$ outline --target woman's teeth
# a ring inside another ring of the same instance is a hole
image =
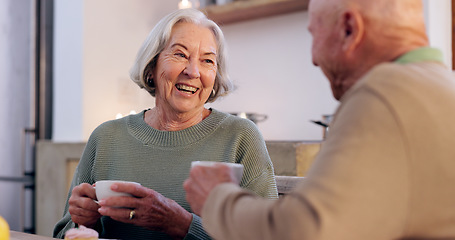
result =
[[[191,92],[193,95],[198,89],[199,88],[195,88],[187,85],[181,84],[177,84],[175,85],[178,90],[180,91]]]

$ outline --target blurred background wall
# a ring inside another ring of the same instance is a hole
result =
[[[101,123],[114,118],[119,113],[126,115],[132,110],[137,112],[154,106],[154,99],[129,80],[128,73],[139,47],[146,36],[160,18],[177,8],[178,0],[132,0],[128,1],[116,0],[98,0],[96,1],[57,1],[55,5],[56,20],[55,45],[55,91],[53,140],[58,141],[77,141],[86,140],[94,128]],[[316,140],[322,137],[321,128],[309,121],[321,119],[323,114],[333,114],[338,103],[332,97],[329,84],[319,69],[312,65],[310,52],[311,36],[307,31],[308,15],[306,11],[289,14],[230,24],[222,26],[229,49],[229,67],[230,73],[238,88],[236,92],[208,106],[229,112],[250,112],[268,115],[268,120],[257,123],[266,140]],[[451,64],[451,24],[450,0],[429,1],[425,1],[427,23],[432,44],[444,50],[447,64]]]

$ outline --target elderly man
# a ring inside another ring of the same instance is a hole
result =
[[[241,189],[231,182],[232,174],[226,167],[194,167],[184,185],[188,201],[196,212],[201,214],[205,228],[215,239],[312,239],[348,240],[403,239],[455,239],[455,86],[453,73],[442,64],[441,52],[429,47],[422,14],[422,1],[415,0],[312,0],[309,7],[310,21],[309,30],[313,36],[312,56],[314,64],[320,67],[330,81],[334,97],[341,103],[335,115],[329,135],[306,178],[292,193],[276,201],[261,199]]]

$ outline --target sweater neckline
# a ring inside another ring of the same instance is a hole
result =
[[[211,109],[211,114],[199,123],[195,125],[185,129],[177,131],[164,131],[158,130],[148,125],[144,120],[144,115],[147,110],[144,110],[137,114],[129,115],[126,120],[129,133],[134,137],[146,145],[153,145],[163,147],[169,147],[184,146],[198,141],[204,138],[216,130],[219,125],[227,116],[227,114],[218,111],[214,109]]]

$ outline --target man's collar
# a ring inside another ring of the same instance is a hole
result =
[[[396,63],[404,64],[411,63],[427,61],[430,61],[443,62],[443,56],[441,51],[435,48],[427,47],[423,47],[411,51],[404,54],[395,60]]]

